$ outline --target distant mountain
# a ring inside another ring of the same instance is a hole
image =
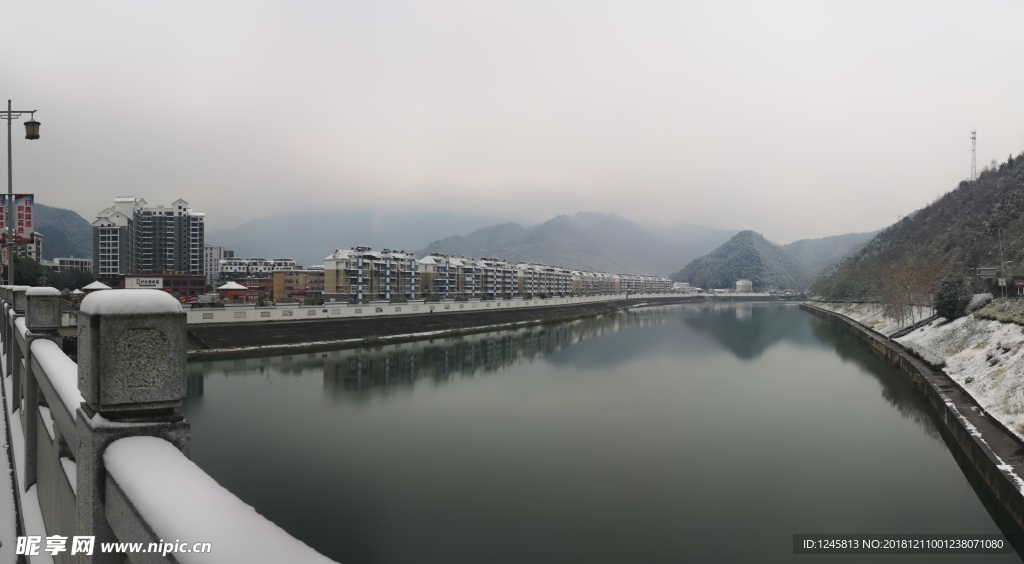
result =
[[[50,260],[56,257],[65,257],[72,256],[80,258],[92,258],[92,228],[91,223],[75,212],[70,210],[49,206],[39,203],[35,203],[35,230],[43,235],[43,259]]]
[[[237,257],[291,257],[304,266],[322,263],[325,257],[337,249],[360,245],[370,246],[378,249],[384,247],[411,251],[425,246],[431,241],[456,233],[466,233],[497,221],[495,217],[479,216],[465,216],[453,213],[422,210],[387,212],[371,209],[336,211],[305,211],[288,213],[252,220],[234,229],[209,231],[205,235],[206,244],[221,245],[233,248]]]
[[[526,261],[582,269],[618,273],[657,274],[666,275],[676,270],[691,259],[714,248],[732,236],[735,232],[686,224],[648,229],[637,223],[613,214],[582,212],[572,216],[562,215],[528,229],[516,223],[505,223],[476,230],[464,236],[458,235],[434,241],[417,253],[422,255],[438,252],[461,256],[504,258],[513,262]]]
[[[838,267],[842,261],[861,248],[876,236],[881,231],[875,231],[864,233],[852,233],[815,239],[805,239],[781,246],[781,249],[794,258],[803,268],[808,276],[813,280],[825,272]]]
[[[811,280],[805,268],[795,259],[778,246],[754,231],[747,230],[739,233],[709,254],[693,260],[672,277],[676,280],[687,282],[695,286],[706,288],[734,288],[736,279],[751,279],[754,291],[762,291],[770,288],[783,289],[804,289]]]
[[[771,288],[804,290],[824,270],[831,268],[859,249],[876,236],[878,232],[846,234],[815,239],[805,239],[781,246],[771,242],[758,233],[749,230],[741,232],[709,254],[693,261],[672,277],[676,280],[684,281],[703,288],[733,288],[737,279],[751,279],[755,292]]]

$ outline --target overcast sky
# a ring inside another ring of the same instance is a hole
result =
[[[1024,1],[695,2],[497,1],[477,2],[246,2],[7,2],[0,44],[0,98],[14,100],[14,109],[38,109],[42,140],[27,142],[19,122],[15,131],[15,191],[35,192],[42,203],[72,208],[90,220],[117,195],[139,195],[156,204],[182,197],[208,214],[209,229],[234,227],[250,219],[300,209],[427,207],[534,222],[577,211],[613,212],[641,222],[690,222],[713,227],[757,230],[776,242],[880,228],[953,188],[970,174],[970,129],[978,129],[978,168],[1024,150]]]

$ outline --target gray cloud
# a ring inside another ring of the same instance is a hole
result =
[[[1019,72],[1024,6],[1018,2],[518,2],[419,2],[15,3],[4,8],[7,22],[0,44],[7,56],[0,65],[0,95],[20,108],[39,109],[43,140],[14,142],[16,190],[37,192],[39,201],[75,209],[90,219],[116,195],[136,194],[154,202],[183,197],[209,214],[210,228],[232,227],[252,218],[302,208],[422,207],[537,221],[559,213],[604,210],[642,221],[699,223],[717,228],[752,228],[777,241],[879,228],[952,188],[969,173],[969,130],[979,130],[979,164],[1024,151],[1024,73]]]

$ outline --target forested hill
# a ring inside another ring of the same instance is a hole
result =
[[[71,210],[48,206],[37,202],[34,206],[35,212],[35,230],[43,235],[43,258],[49,260],[55,257],[65,257],[92,258],[92,228],[90,223],[77,213]]]
[[[804,239],[779,247],[795,259],[803,268],[809,278],[813,279],[829,269],[834,268],[842,261],[854,252],[858,250],[879,233],[879,231],[862,233],[852,233],[813,239]]]
[[[773,288],[803,290],[816,277],[860,248],[879,232],[845,234],[815,239],[804,239],[785,245],[776,245],[754,231],[745,231],[738,234],[708,255],[695,259],[674,276],[675,280],[684,281],[703,288],[733,288],[736,280],[743,278],[751,280],[756,291]]]
[[[977,266],[999,266],[1001,261],[1011,261],[1004,270],[1007,276],[1024,277],[1024,154],[984,170],[974,182],[966,181],[931,204],[882,231],[876,238],[850,257],[834,272],[815,281],[810,290],[829,297],[861,297],[878,294],[883,281],[897,269],[904,270],[903,276],[925,278],[917,281],[922,291],[929,291],[939,275],[951,274],[969,276]],[[1000,234],[1002,255],[1000,259]]]
[[[739,233],[710,253],[693,260],[672,277],[676,280],[687,282],[695,286],[706,288],[733,288],[737,279],[751,279],[754,291],[762,291],[770,288],[783,289],[805,289],[810,280],[806,270],[791,256],[756,232],[748,230]]]

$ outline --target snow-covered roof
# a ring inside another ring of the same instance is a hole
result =
[[[218,290],[246,290],[246,287],[233,281],[230,281],[221,286],[216,289]]]
[[[333,253],[324,258],[325,261],[332,260],[346,259],[351,257],[354,251],[342,249],[338,249]]]
[[[83,290],[110,290],[111,287],[99,281],[95,281],[83,287]]]
[[[70,293],[78,295],[83,294],[85,293],[83,291],[79,289],[75,289]]]

